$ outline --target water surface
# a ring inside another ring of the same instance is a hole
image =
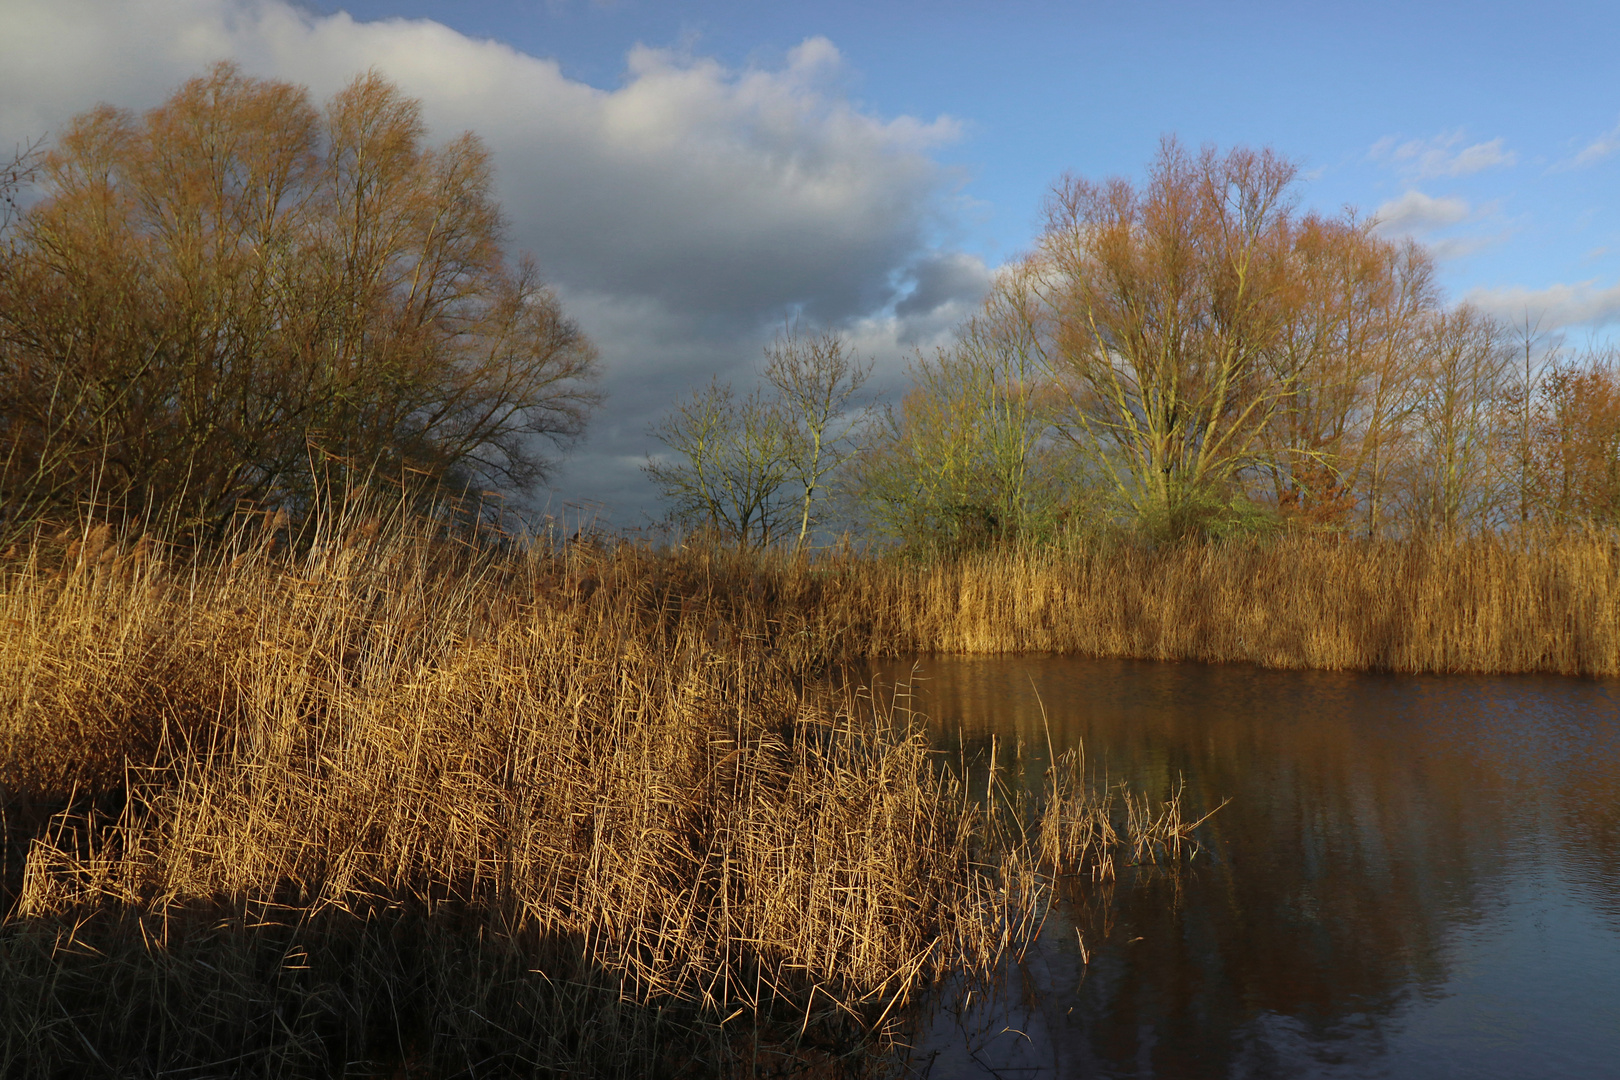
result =
[[[1023,745],[1031,767],[1044,766],[1049,735],[1058,752],[1083,743],[1091,770],[1161,798],[1181,784],[1190,817],[1231,799],[1198,833],[1204,851],[1178,873],[1124,871],[1112,886],[1085,885],[1057,909],[1001,1000],[960,1017],[942,1012],[919,1034],[919,1061],[931,1077],[1620,1077],[1620,684],[1552,678],[1410,677],[1047,657],[985,658],[929,657],[872,670],[878,683],[912,682],[914,705],[929,716],[943,745],[983,756],[990,740]]]

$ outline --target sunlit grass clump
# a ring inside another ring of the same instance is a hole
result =
[[[230,1075],[693,1074],[831,1065],[852,1052],[878,1069],[914,993],[944,977],[986,976],[1035,933],[1046,894],[1036,813],[1008,813],[941,764],[920,730],[860,696],[835,697],[818,674],[827,656],[848,651],[837,612],[816,606],[833,568],[585,543],[491,553],[356,517],[287,555],[282,520],[245,531],[228,550],[192,560],[100,527],[38,543],[8,566],[0,599],[0,768],[6,831],[0,1043],[8,1077],[189,1071]]]

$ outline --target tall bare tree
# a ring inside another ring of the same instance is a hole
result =
[[[775,402],[787,439],[786,477],[799,487],[800,515],[796,547],[802,550],[816,521],[814,511],[824,491],[826,478],[844,465],[854,451],[852,437],[866,420],[866,409],[854,407],[854,401],[870,376],[872,363],[861,361],[840,335],[830,333],[808,336],[789,326],[766,351],[765,377],[775,392]]]
[[[1125,507],[1143,519],[1161,519],[1174,531],[1195,528],[1200,508],[1238,493],[1258,474],[1270,474],[1277,495],[1314,498],[1309,489],[1343,488],[1352,474],[1370,470],[1394,409],[1387,359],[1404,354],[1403,326],[1432,294],[1425,260],[1374,238],[1367,223],[1293,211],[1294,165],[1268,150],[1190,153],[1168,138],[1140,186],[1121,178],[1099,183],[1068,177],[1049,199],[1045,228],[1033,254],[998,278],[997,289],[1010,309],[1019,312],[1047,373],[1069,398],[1065,430]]]
[[[308,496],[312,449],[367,471],[407,472],[432,484],[529,484],[547,472],[544,445],[562,446],[579,434],[594,403],[595,352],[526,262],[510,265],[503,256],[488,153],[473,134],[428,148],[419,106],[375,72],[359,77],[319,112],[301,87],[246,77],[222,63],[140,118],[107,105],[75,118],[44,159],[42,197],[20,216],[0,283],[0,404],[14,493],[20,478],[36,508],[58,508],[98,484],[103,497],[182,522],[217,525],[242,501],[295,503]]]
[[[1098,185],[1072,177],[1053,191],[1041,242],[1020,283],[1049,348],[1047,364],[1072,394],[1074,422],[1086,445],[1105,451],[1101,459],[1122,498],[1142,513],[1174,513],[1202,491],[1217,486],[1250,463],[1266,425],[1295,387],[1276,360],[1283,344],[1289,297],[1288,258],[1294,231],[1288,198],[1295,167],[1271,153],[1236,150],[1221,158],[1209,149],[1195,157],[1172,140],[1165,141],[1141,191],[1122,179]]]

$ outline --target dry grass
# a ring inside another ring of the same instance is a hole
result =
[[[945,976],[990,975],[1037,932],[1051,874],[1041,874],[1041,828],[970,795],[917,731],[862,698],[833,699],[815,667],[847,649],[852,614],[826,602],[846,566],[768,565],[722,552],[661,556],[625,544],[494,555],[406,536],[403,526],[352,520],[293,559],[273,555],[274,531],[244,533],[227,553],[192,563],[96,529],[69,544],[41,542],[9,568],[0,597],[0,803],[6,818],[4,922],[0,935],[0,1073],[21,1078],[90,1075],[688,1075],[878,1071],[907,1000]],[[1071,871],[1110,847],[1047,851]]]
[[[353,518],[291,556],[272,553],[277,529],[244,532],[230,552],[193,562],[100,529],[37,544],[8,562],[0,593],[0,801],[6,834],[0,956],[0,1071],[7,1075],[719,1075],[883,1072],[908,1001],[939,980],[993,976],[1037,934],[1050,896],[1110,877],[1118,864],[1182,859],[1195,829],[1178,811],[1090,785],[1077,758],[1061,758],[1032,798],[943,769],[918,727],[865,697],[835,697],[820,674],[838,660],[920,651],[1048,651],[1329,668],[1618,673],[1616,550],[1596,533],[1363,546],[1295,538],[1254,545],[1001,552],[933,567],[841,556],[815,560],[585,543],[506,554],[409,537],[405,525]]]
[[[900,655],[916,652],[977,653],[1050,652],[1125,658],[1255,663],[1267,667],[1415,672],[1552,673],[1591,676],[1620,675],[1620,543],[1595,531],[1364,543],[1298,536],[1253,542],[1159,547],[1106,546],[992,552],[949,564],[854,563],[842,570],[824,608],[785,607],[784,621],[811,610],[815,638],[840,642],[847,655]]]
[[[1116,878],[1118,859],[1125,858],[1131,866],[1178,866],[1182,857],[1198,851],[1194,831],[1226,803],[1197,819],[1188,821],[1182,815],[1180,786],[1161,806],[1131,791],[1127,785],[1101,785],[1085,774],[1083,750],[1069,750],[1060,755],[1046,774],[1044,791],[1036,812],[1039,816],[1032,836],[1040,865],[1058,875],[1083,876],[1094,882]]]

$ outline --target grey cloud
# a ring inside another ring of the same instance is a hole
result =
[[[776,322],[746,333],[703,325],[703,320],[669,311],[656,301],[574,293],[565,289],[561,297],[565,306],[608,356],[638,358],[609,373],[610,398],[584,443],[567,460],[555,480],[553,496],[558,505],[601,507],[605,519],[624,526],[644,525],[657,511],[655,494],[639,467],[660,446],[647,435],[647,426],[679,398],[714,375],[745,388],[758,382],[764,363],[764,349],[785,324]],[[950,342],[954,328],[977,309],[982,289],[947,299],[930,311],[902,316],[888,309],[844,322],[839,328],[854,353],[875,364],[868,395],[893,397],[903,390],[906,362],[919,350],[926,352]]]
[[[671,307],[744,323],[795,309],[827,322],[851,317],[892,300],[889,278],[923,244],[948,175],[927,154],[956,133],[952,121],[882,120],[857,111],[835,91],[843,63],[831,43],[813,38],[792,51],[782,70],[730,71],[715,63],[642,47],[630,54],[625,85],[607,92],[567,80],[556,65],[490,43],[454,38],[430,23],[380,27],[381,61],[345,45],[328,67],[357,68],[374,61],[409,92],[423,98],[436,130],[477,129],[496,153],[497,181],[517,245],[534,250],[549,272],[579,288],[655,298]]]
[[[902,317],[928,314],[953,301],[976,302],[984,296],[989,287],[990,273],[983,261],[962,252],[944,252],[931,255],[916,264],[912,271],[914,286],[909,294],[895,306],[895,313]]]
[[[11,0],[0,8],[0,139],[25,140],[104,100],[140,110],[216,59],[234,58],[251,74],[303,82],[319,100],[374,66],[420,100],[435,138],[476,130],[491,148],[513,248],[531,251],[571,312],[602,349],[608,402],[587,440],[558,476],[559,498],[613,501],[631,524],[649,496],[634,465],[649,449],[644,429],[680,393],[714,373],[746,380],[758,368],[760,347],[783,318],[799,315],[814,326],[881,327],[872,340],[893,353],[940,334],[942,319],[965,311],[984,269],[973,260],[927,248],[946,217],[952,177],[930,154],[958,133],[954,120],[876,117],[855,107],[842,92],[848,75],[836,47],[822,38],[806,40],[777,69],[730,69],[713,61],[644,47],[630,53],[622,85],[604,90],[568,79],[557,64],[423,20],[356,21],[346,14],[315,16],[285,0]],[[916,282],[895,313],[896,285]]]
[[[593,421],[584,441],[569,455],[553,479],[551,497],[557,502],[598,508],[604,523],[631,527],[645,524],[658,510],[656,494],[639,467],[660,445],[646,433],[650,424],[681,397],[713,376],[742,385],[752,384],[762,367],[764,348],[775,328],[741,329],[692,312],[672,311],[656,299],[578,291],[563,285],[558,291],[565,308],[599,347],[604,358],[606,402]]]
[[[541,107],[522,119],[505,120],[512,148],[501,157],[502,187],[521,241],[534,247],[554,272],[583,287],[654,297],[673,308],[744,319],[796,307],[831,322],[888,302],[891,270],[918,249],[928,224],[926,213],[942,173],[909,143],[911,137],[822,102],[793,86],[755,78],[730,84],[713,67],[652,67],[644,60],[635,81],[603,102],[600,128],[573,139],[555,131],[557,115]],[[669,116],[668,99],[689,98],[688,108]]]

